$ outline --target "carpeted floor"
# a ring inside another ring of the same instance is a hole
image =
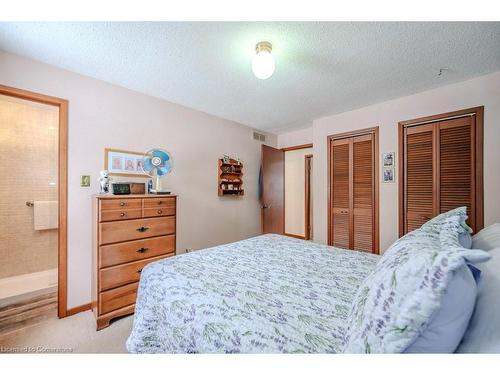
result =
[[[95,320],[91,311],[87,311],[62,319],[51,317],[33,326],[21,328],[12,332],[0,335],[0,353],[17,352],[61,352],[84,353],[126,353],[125,343],[131,331],[133,316],[129,316],[113,321],[110,326],[100,331],[96,331]]]

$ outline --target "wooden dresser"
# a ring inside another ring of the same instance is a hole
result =
[[[106,195],[94,196],[93,213],[94,226],[93,283],[92,306],[97,323],[98,330],[109,326],[111,319],[133,313],[141,271],[149,263],[175,255],[176,247],[176,196],[172,195],[165,196],[149,195],[124,195],[120,196]]]

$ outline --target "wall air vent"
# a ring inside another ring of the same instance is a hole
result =
[[[264,142],[266,141],[266,137],[265,135],[254,131],[253,134],[253,139],[257,141]]]

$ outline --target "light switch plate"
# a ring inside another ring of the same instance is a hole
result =
[[[88,175],[81,175],[81,178],[80,183],[81,187],[90,187],[90,176]]]

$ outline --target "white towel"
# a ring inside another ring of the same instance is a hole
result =
[[[58,201],[34,201],[34,230],[39,230],[58,229]]]

